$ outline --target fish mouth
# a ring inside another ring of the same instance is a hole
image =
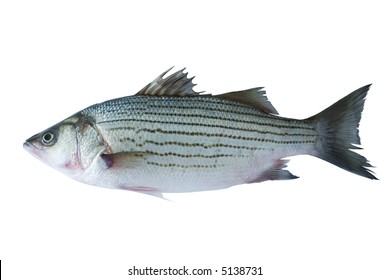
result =
[[[24,149],[35,157],[39,159],[41,158],[42,150],[37,147],[32,143],[27,140],[23,143],[23,147]]]
[[[29,142],[25,141],[23,144],[23,148],[28,151],[32,151],[30,150],[34,149],[34,145]]]
[[[43,150],[41,149],[33,144],[33,143],[28,140],[26,140],[23,145],[24,148],[28,150],[30,149],[34,149]]]
[[[26,140],[25,141],[23,144],[24,149],[28,150],[27,151],[37,150],[41,150],[43,149],[38,146],[33,144],[36,143],[38,143],[39,135],[40,134],[36,134]]]

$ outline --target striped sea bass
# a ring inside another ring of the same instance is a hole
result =
[[[164,78],[171,68],[160,75],[135,95],[111,100],[90,106],[55,125],[29,138],[24,144],[25,149],[47,164],[77,180],[95,186],[124,189],[160,196],[164,193],[175,192],[191,192],[221,189],[240,184],[260,182],[270,180],[292,179],[298,178],[285,169],[287,161],[283,158],[303,154],[315,156],[356,174],[371,179],[376,179],[366,158],[352,151],[360,141],[358,129],[365,98],[370,85],[358,89],[318,114],[302,120],[280,117],[261,87],[215,95],[198,93],[193,90],[194,85],[183,69]]]

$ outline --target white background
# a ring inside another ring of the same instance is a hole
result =
[[[0,1],[0,83],[1,113],[0,258],[3,262],[4,279],[138,279],[127,275],[127,269],[133,266],[208,268],[220,270],[222,266],[262,266],[264,276],[257,279],[390,279],[390,245],[389,236],[390,196],[388,174],[388,107],[390,62],[389,11],[386,1],[255,1],[58,1]],[[374,181],[351,174],[318,159],[307,156],[298,156],[291,159],[288,170],[301,177],[296,180],[237,186],[225,190],[199,193],[166,195],[169,201],[130,192],[104,189],[81,184],[44,165],[23,150],[22,145],[25,139],[91,104],[134,93],[171,66],[186,67],[191,75],[196,75],[197,90],[218,93],[265,85],[270,100],[282,116],[304,118],[313,115],[360,86],[373,83],[366,102],[360,129],[364,155],[376,166],[375,171],[380,180]],[[255,279],[255,277],[221,277],[216,274],[202,279]],[[197,279],[193,277],[176,277],[175,279]],[[171,279],[166,276],[153,279]]]

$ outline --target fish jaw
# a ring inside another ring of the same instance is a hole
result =
[[[81,163],[78,157],[77,156],[64,162],[65,163],[61,166],[56,165],[52,164],[52,158],[50,158],[44,149],[39,148],[31,142],[26,141],[23,145],[23,148],[33,156],[47,165],[54,168],[55,169],[71,177],[83,170]]]
[[[52,167],[50,164],[45,161],[45,154],[44,150],[36,146],[32,140],[31,142],[32,137],[24,142],[23,147],[27,152],[40,161],[46,164],[47,165]]]
[[[29,140],[26,140],[23,145],[23,148],[32,155],[36,158],[42,161],[43,151],[35,146],[34,145],[33,143],[29,142]]]
[[[47,165],[71,177],[74,177],[83,172],[83,167],[80,159],[77,142],[74,129],[71,125],[63,124],[59,123],[59,124],[49,128],[39,133],[34,135],[26,140],[23,145],[24,149],[32,155]],[[44,135],[49,132],[53,132],[53,137],[56,137],[55,141],[49,144],[45,143]]]

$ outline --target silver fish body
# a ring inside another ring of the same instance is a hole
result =
[[[88,107],[56,125],[32,137],[25,142],[25,148],[43,161],[79,181],[101,187],[126,189],[156,195],[166,192],[192,192],[226,188],[238,184],[259,182],[267,180],[289,179],[298,178],[285,169],[287,161],[282,159],[294,155],[307,154],[321,158],[359,175],[372,179],[377,179],[367,167],[372,167],[364,157],[351,151],[360,141],[357,130],[366,96],[369,86],[362,87],[315,116],[304,120],[299,120],[280,117],[261,89],[257,88],[218,95],[199,94],[193,91],[194,84],[183,71],[178,71],[164,79],[165,72],[135,95],[111,100]]]

